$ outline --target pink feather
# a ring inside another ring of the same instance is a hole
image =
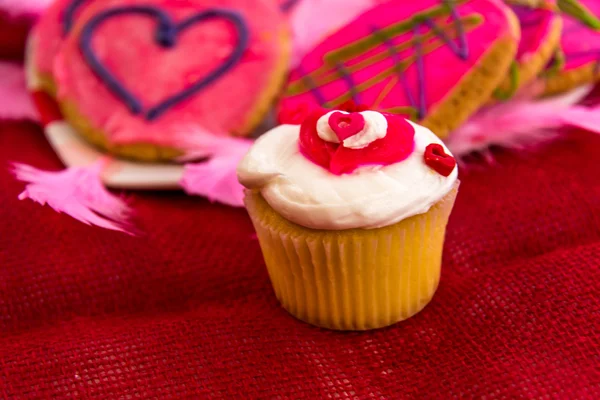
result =
[[[187,161],[210,157],[208,161],[186,164],[180,184],[187,194],[205,197],[212,201],[221,203],[236,207],[243,207],[243,187],[238,183],[236,170],[237,166],[252,144],[252,140],[221,135],[215,135],[195,126],[183,130],[176,135],[178,146],[187,149],[186,154],[178,161]]]
[[[582,107],[575,105],[589,92],[589,88],[582,88],[563,96],[545,99],[536,99],[537,92],[536,88],[530,88],[517,97],[509,101],[493,105],[479,111],[460,127],[451,134],[447,141],[448,147],[456,157],[464,157],[474,152],[480,152],[485,153],[490,146],[498,146],[511,149],[522,149],[551,139],[556,136],[557,128],[566,124],[565,117],[571,115]]]
[[[251,139],[233,137],[223,134],[214,134],[196,125],[182,127],[182,129],[174,133],[172,138],[174,146],[186,150],[185,154],[176,160],[182,162],[187,162],[218,155],[235,154],[245,153],[253,143]]]
[[[588,108],[584,107],[575,107],[562,114],[562,117],[564,124],[586,130],[590,132],[600,134],[600,106]]]
[[[311,50],[323,39],[328,35],[351,21],[366,11],[382,1],[383,0],[302,0],[293,9],[290,16],[290,22],[293,39],[293,45],[291,65],[295,67],[306,54]]]
[[[68,168],[62,171],[50,172],[40,170],[25,164],[14,164],[14,173],[17,179],[27,183],[25,189],[19,196],[19,200],[30,199],[42,205],[47,204],[57,212],[66,214],[88,225],[101,227],[107,229],[132,234],[127,220],[131,211],[124,201],[107,191],[103,185],[100,176],[107,160],[103,159],[89,166]]]
[[[33,14],[35,15],[39,14],[49,6],[54,0],[0,0],[0,9],[8,12],[13,15],[29,15]]]
[[[197,195],[205,197],[213,202],[217,202],[236,207],[243,207],[243,188],[237,179],[236,169],[243,155],[228,154],[228,155],[214,157],[207,161],[202,163],[190,164],[185,165],[183,176],[180,183],[185,192],[191,195]]]
[[[24,70],[21,65],[9,62],[0,62],[0,119],[26,119],[37,120],[37,114],[26,87]]]

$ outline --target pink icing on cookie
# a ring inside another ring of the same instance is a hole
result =
[[[560,46],[564,55],[565,63],[562,69],[566,71],[575,69],[585,66],[590,63],[595,63],[600,61],[600,31],[596,31],[586,26],[580,21],[568,15],[563,15],[563,29],[561,37]],[[579,0],[579,2],[589,10],[595,16],[600,16],[600,0]]]
[[[533,8],[522,6],[511,6],[511,8],[518,18],[521,26],[521,37],[517,53],[516,60],[522,63],[527,62],[527,59],[537,53],[550,37],[555,19],[560,18],[558,14],[549,7],[556,6],[556,0],[547,0],[548,8]]]
[[[58,100],[74,105],[82,116],[115,143],[139,142],[178,147],[183,136],[192,134],[194,130],[222,135],[242,131],[252,117],[264,91],[271,85],[276,69],[282,75],[281,61],[285,59],[285,49],[282,39],[286,33],[285,22],[276,4],[269,0],[120,0],[118,6],[131,6],[158,7],[177,23],[201,12],[215,8],[233,10],[242,16],[249,32],[248,45],[240,61],[225,74],[194,95],[170,108],[156,119],[149,121],[141,115],[134,115],[127,106],[92,69],[81,53],[81,33],[90,21],[109,9],[104,3],[96,3],[81,16],[57,58],[54,70],[59,89]],[[169,47],[159,46],[156,41],[157,21],[146,15],[127,15],[114,16],[97,26],[91,37],[91,48],[102,65],[147,109],[184,90],[211,73],[229,57],[240,39],[231,22],[218,18],[198,23],[177,34],[175,46]]]
[[[337,175],[349,173],[362,166],[369,165],[379,165],[384,166],[399,162],[408,158],[414,149],[414,137],[415,131],[412,125],[400,116],[389,114],[377,114],[387,122],[383,127],[365,127],[364,115],[359,112],[344,112],[321,109],[314,109],[303,121],[300,128],[299,144],[301,153],[310,160]],[[345,115],[348,120],[360,121],[361,128],[350,135],[337,136],[338,140],[331,138],[327,140],[323,139],[320,125],[321,121],[328,120],[329,128],[337,134],[336,127],[339,123],[339,118],[331,118],[340,115]],[[380,130],[378,138],[365,142],[364,147],[354,147],[349,143],[353,138],[364,133],[365,129]]]
[[[280,0],[280,5],[285,8],[292,34],[293,47],[292,49],[291,66],[296,67],[305,55],[309,52],[328,35],[353,20],[366,11],[376,6],[385,0]]]
[[[281,103],[282,107],[291,107],[304,102],[311,102],[334,108],[352,96],[356,102],[365,104],[374,109],[406,115],[419,119],[445,97],[461,78],[471,70],[495,41],[504,38],[518,39],[518,34],[511,25],[508,8],[500,2],[487,0],[457,1],[453,12],[439,0],[410,1],[406,0],[394,0],[382,4],[365,13],[323,41],[305,57],[299,66],[291,74],[286,93]],[[436,14],[428,20],[436,26],[423,23],[417,29],[414,16],[419,13]],[[399,75],[397,65],[408,60],[410,65]],[[424,40],[410,43],[417,36]],[[444,32],[435,37],[436,30]]]
[[[56,0],[43,14],[35,28],[35,40],[34,63],[37,71],[51,76],[55,58],[59,51],[64,41],[63,28],[63,22],[65,10],[74,0]],[[91,5],[97,2],[102,2],[107,3],[111,0],[84,0],[74,14],[75,20]]]

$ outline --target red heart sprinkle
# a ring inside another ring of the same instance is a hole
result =
[[[449,176],[454,169],[456,165],[456,160],[450,155],[446,153],[442,145],[436,143],[432,143],[427,146],[424,155],[424,159],[426,164],[441,175],[445,176],[445,177]]]
[[[342,143],[347,138],[359,133],[365,127],[365,121],[363,115],[359,113],[354,113],[346,114],[339,112],[335,112],[330,115],[328,122],[331,128]]]

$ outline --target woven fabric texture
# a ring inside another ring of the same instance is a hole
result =
[[[178,193],[139,192],[126,194],[135,212],[140,234],[135,237],[91,227],[29,201],[16,199],[23,186],[9,173],[9,161],[25,162],[40,168],[58,169],[62,167],[37,126],[28,123],[2,122],[0,132],[0,399],[81,398],[367,399],[526,398],[600,399],[600,137],[582,132],[570,132],[564,139],[525,155],[495,152],[496,164],[463,170],[459,197],[448,227],[441,284],[431,304],[415,317],[390,328],[364,333],[343,333],[320,330],[295,320],[280,307],[272,290],[250,220],[242,209],[232,209]]]
[[[225,207],[178,193],[138,192],[125,194],[136,211],[137,238],[91,227],[33,203],[16,199],[24,185],[11,177],[10,162],[24,162],[45,170],[63,168],[38,127],[30,123],[0,122],[0,399],[88,398],[93,399],[390,399],[512,398],[600,399],[600,137],[582,132],[571,132],[563,139],[529,154],[495,153],[496,165],[472,167],[462,172],[460,193],[448,229],[440,287],[430,306],[412,319],[386,329],[363,333],[338,333],[318,329],[294,320],[280,307],[272,291],[253,228],[244,210]],[[0,14],[0,57],[20,59],[29,20]]]

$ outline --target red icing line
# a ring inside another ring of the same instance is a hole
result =
[[[333,112],[330,116],[328,121],[329,125],[338,138],[340,142],[360,132],[365,126],[365,120],[361,113],[353,113],[345,114],[341,112]]]
[[[414,128],[402,117],[390,114],[382,114],[386,117],[388,124],[388,129],[385,137],[374,141],[364,148],[360,149],[345,148],[341,143],[327,142],[319,137],[316,128],[318,119],[330,111],[322,108],[313,111],[306,117],[300,128],[299,147],[303,155],[313,162],[334,174],[339,175],[352,172],[359,167],[367,165],[390,165],[404,160],[414,151]]]
[[[445,176],[445,177],[449,176],[454,169],[456,165],[456,160],[450,155],[446,153],[442,145],[436,143],[432,143],[427,146],[424,155],[424,159],[426,164],[441,175]]]
[[[30,94],[37,109],[40,116],[40,121],[44,127],[54,121],[62,120],[63,118],[62,114],[57,103],[52,96],[43,91],[35,91]]]

